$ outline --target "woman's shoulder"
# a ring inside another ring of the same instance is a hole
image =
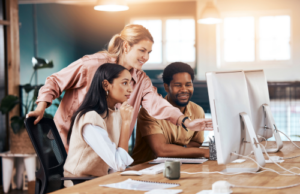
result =
[[[135,73],[134,71],[133,76],[136,76],[136,79],[139,81],[144,81],[142,82],[147,81],[151,81],[151,80],[147,74],[142,70],[134,69]]]
[[[102,63],[114,62],[115,60],[114,58],[107,56],[109,55],[105,52],[98,52],[90,55],[86,55],[82,57],[82,61],[85,63],[96,63],[98,66],[100,61],[101,64]]]
[[[100,114],[97,113],[97,112],[93,110],[94,111],[89,111],[84,114],[86,118],[87,117],[92,119],[96,118],[94,119],[101,119],[99,118],[103,119]]]
[[[102,128],[106,128],[106,124],[104,120],[101,116],[100,114],[99,114],[95,111],[89,111],[87,112],[81,116],[80,120],[78,121],[80,122],[84,125],[85,124],[90,124],[94,125],[99,126]]]

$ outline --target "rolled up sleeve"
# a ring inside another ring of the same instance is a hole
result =
[[[59,97],[63,91],[69,89],[73,89],[81,87],[85,84],[86,84],[86,78],[87,70],[83,64],[83,61],[80,59],[71,64],[67,67],[58,72],[53,74],[47,78],[44,86],[40,88],[38,98],[36,102],[37,103],[43,101],[48,103],[48,106],[50,106],[53,100]]]
[[[183,115],[179,109],[173,106],[166,100],[160,95],[157,92],[157,88],[153,86],[151,81],[149,77],[148,76],[144,78],[144,88],[143,93],[142,106],[146,109],[150,116],[154,117],[156,119],[167,120],[171,122],[176,125],[179,118],[179,117]]]

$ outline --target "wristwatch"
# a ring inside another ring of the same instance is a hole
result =
[[[184,126],[184,122],[187,118],[188,120],[188,117],[184,117],[182,121],[182,127],[187,131],[188,131],[185,125]]]

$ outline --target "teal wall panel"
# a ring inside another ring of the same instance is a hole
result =
[[[38,57],[53,60],[55,68],[51,69],[47,69],[39,70],[38,77],[38,83],[41,84],[45,82],[46,77],[60,70],[76,60],[87,54],[92,54],[106,48],[109,41],[113,35],[119,33],[128,22],[130,17],[150,17],[169,16],[196,15],[196,2],[164,2],[166,3],[134,4],[130,5],[129,11],[123,12],[116,12],[112,13],[95,11],[92,6],[56,4],[36,4],[37,26],[38,48]],[[34,54],[33,4],[19,4],[20,34],[20,55],[21,61],[20,68],[21,72],[20,76],[21,84],[25,84],[29,81],[32,70],[31,58]],[[163,71],[160,70],[145,71],[149,76],[154,78]]]

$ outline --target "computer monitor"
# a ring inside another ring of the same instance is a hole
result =
[[[265,164],[265,160],[253,127],[251,117],[251,110],[249,101],[247,85],[244,72],[242,71],[234,71],[230,72],[210,72],[206,73],[210,107],[216,143],[217,155],[217,160],[218,164],[226,164],[230,163],[238,158],[238,156],[233,154],[234,153],[242,155],[248,155],[253,151],[257,162],[263,167]],[[260,167],[254,169],[250,168],[233,169],[228,168],[223,171],[227,172],[239,172],[258,171]]]
[[[254,129],[260,142],[263,138],[268,139],[274,135],[277,147],[272,149],[267,149],[266,152],[276,152],[280,150],[283,146],[283,144],[279,132],[275,129],[277,129],[273,116],[270,109],[270,100],[269,96],[268,87],[265,75],[263,70],[253,70],[249,71],[244,71],[246,79],[249,97],[253,124]]]

